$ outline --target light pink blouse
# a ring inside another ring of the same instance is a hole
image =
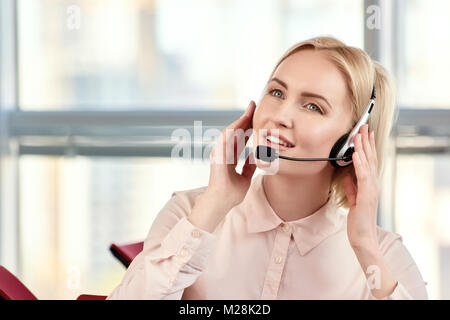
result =
[[[187,219],[197,196],[206,190],[206,186],[194,189],[174,192],[155,220],[144,243],[144,249],[132,262],[119,285],[114,289],[107,299],[326,299],[378,299],[371,294],[368,281],[349,243],[346,231],[346,210],[335,205],[333,198],[310,216],[294,221],[285,222],[278,217],[269,204],[264,191],[262,182],[264,174],[254,176],[249,190],[243,202],[231,209],[214,231],[210,233],[196,227]],[[388,268],[398,282],[393,294],[383,299],[428,299],[425,283],[416,264],[398,234],[386,231],[378,227],[378,242]]]

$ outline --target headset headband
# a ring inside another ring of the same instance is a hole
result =
[[[345,166],[352,163],[351,156],[354,151],[354,138],[359,131],[362,126],[367,123],[369,117],[375,103],[376,93],[375,85],[374,83],[370,100],[363,115],[354,127],[350,132],[342,147],[339,150],[336,157],[346,157],[350,159],[346,160],[340,160],[336,161],[339,166]]]

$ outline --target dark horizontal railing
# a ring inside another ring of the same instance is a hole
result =
[[[185,128],[193,140],[195,134],[203,135],[207,129],[216,129],[220,131],[242,115],[243,110],[184,110],[178,111],[151,110],[145,111],[11,111],[7,113],[8,136],[16,142],[20,155],[43,155],[62,156],[67,155],[102,156],[131,156],[154,157],[170,157],[173,146],[178,142],[170,139],[175,129]],[[450,149],[450,110],[444,109],[424,109],[400,108],[392,133],[396,141],[397,153],[447,153]],[[205,139],[201,142],[204,147],[213,141]]]

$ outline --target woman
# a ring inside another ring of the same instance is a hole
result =
[[[224,130],[211,155],[209,186],[175,192],[155,220],[144,243],[144,248],[129,267],[122,281],[107,299],[427,299],[426,284],[400,236],[377,227],[378,181],[382,171],[385,148],[393,121],[395,105],[393,83],[386,70],[360,49],[348,46],[332,37],[317,37],[294,45],[283,56],[273,70],[258,106],[252,101],[243,115]],[[267,171],[267,164],[255,159],[252,152],[247,159],[240,174],[236,172],[237,157],[243,150],[245,144],[239,144],[229,133],[240,131],[238,138],[248,140],[248,135],[242,136],[244,130],[255,133],[256,144],[276,147],[279,155],[308,158],[328,156],[337,139],[350,131],[361,117],[369,100],[374,84],[378,95],[367,125],[362,126],[355,138],[351,166],[336,168],[328,161],[298,161],[276,160],[277,170],[273,173],[253,176],[257,167]],[[287,146],[281,146],[269,135],[276,131]],[[230,150],[234,150],[232,163],[224,161]]]

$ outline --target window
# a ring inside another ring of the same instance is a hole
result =
[[[448,79],[446,70],[450,70],[450,62],[448,58],[450,54],[450,44],[448,40],[450,33],[450,20],[447,15],[450,10],[450,2],[445,0],[434,0],[428,1],[413,0],[409,1],[398,1],[398,16],[399,20],[397,41],[399,50],[397,58],[398,72],[399,102],[402,106],[414,108],[450,108],[450,92],[448,88]]]
[[[192,189],[207,184],[209,179],[209,163],[200,161],[190,162],[173,162],[165,158],[122,158],[84,157],[68,158],[36,156],[22,156],[20,161],[21,229],[21,241],[22,279],[41,298],[75,299],[80,293],[87,292],[101,294],[109,294],[120,281],[125,269],[109,252],[109,245],[114,242],[120,244],[144,240],[155,217],[169,199],[173,191]]]
[[[148,1],[106,0],[53,1],[49,0],[18,0],[18,15],[19,74],[20,84],[20,107],[24,110],[120,110],[151,109],[175,110],[186,109],[244,109],[250,99],[257,99],[277,59],[289,45],[319,33],[332,33],[356,45],[362,46],[362,1],[347,0],[337,5],[330,1],[317,1],[300,4],[295,1],[213,1],[205,0],[190,2],[179,0]],[[77,20],[79,28],[72,26]]]
[[[124,269],[108,250],[109,244],[143,240],[156,216],[175,190],[184,190],[207,185],[209,177],[209,162],[170,162],[170,135],[177,127],[192,129],[193,121],[202,119],[204,128],[223,128],[238,117],[251,99],[257,100],[269,75],[282,53],[296,42],[318,35],[332,35],[350,45],[363,48],[368,43],[386,53],[393,45],[391,71],[396,77],[400,115],[393,134],[393,151],[386,169],[389,174],[384,182],[381,218],[382,226],[401,235],[428,284],[430,299],[449,299],[447,272],[449,267],[448,232],[450,225],[445,215],[449,208],[448,151],[450,94],[446,91],[449,48],[449,21],[444,15],[450,8],[446,0],[384,2],[382,14],[392,15],[392,25],[386,24],[383,29],[391,38],[368,37],[366,5],[371,1],[335,0],[296,1],[292,0],[243,1],[197,0],[188,2],[181,0],[62,0],[0,1],[0,146],[0,209],[1,227],[0,256],[40,299],[74,299],[80,293],[109,294],[122,278]]]
[[[169,199],[172,191],[189,189],[207,185],[209,178],[209,162],[172,163],[164,146],[174,128],[192,126],[195,119],[219,128],[232,123],[240,112],[230,113],[225,110],[245,109],[250,99],[257,100],[273,67],[283,52],[294,43],[319,34],[331,34],[356,46],[363,46],[362,1],[347,0],[338,5],[333,1],[316,1],[304,4],[293,1],[161,1],[91,0],[67,1],[37,0],[32,2],[19,0],[17,9],[18,25],[18,86],[20,111],[12,115],[13,128],[11,134],[19,142],[20,202],[20,264],[24,281],[39,297],[72,299],[82,292],[109,293],[121,280],[124,270],[107,249],[112,242],[121,243],[143,240],[156,215]],[[79,14],[79,28],[67,24],[77,22],[75,14]],[[204,112],[194,116],[191,110]]]

